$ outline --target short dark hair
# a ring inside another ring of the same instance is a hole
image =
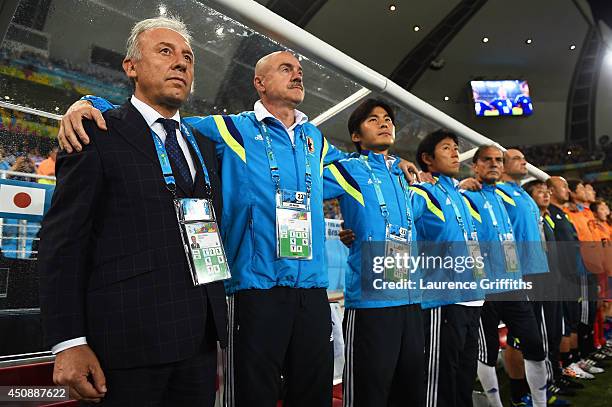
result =
[[[395,124],[395,115],[393,110],[389,104],[382,99],[368,98],[360,104],[357,107],[351,114],[348,121],[348,126],[349,136],[355,133],[359,133],[360,125],[367,119],[374,108],[380,107],[386,111],[393,124]],[[360,143],[354,142],[356,148],[358,152],[361,151]]]
[[[493,144],[489,144],[487,145],[483,145],[479,146],[477,150],[475,152],[472,159],[472,163],[476,163],[480,157],[483,153],[485,151],[492,148],[496,149],[501,152],[503,156],[503,152],[497,145]]]
[[[573,179],[567,179],[568,186],[571,192],[575,193],[577,188],[580,184],[584,185],[584,183],[582,180],[575,178],[571,178]]]
[[[538,179],[536,179],[526,183],[522,186],[525,191],[531,196],[533,192],[534,189],[538,186],[543,185],[548,186],[546,182]]]
[[[440,129],[428,134],[419,144],[417,148],[416,157],[417,162],[422,171],[429,171],[428,166],[422,158],[422,154],[429,154],[433,158],[435,158],[434,153],[436,146],[443,140],[447,138],[451,138],[454,142],[458,144],[458,138],[456,134],[447,129]]]
[[[597,200],[596,200],[590,204],[589,208],[592,212],[596,212],[601,205],[607,203],[603,200],[599,199]]]

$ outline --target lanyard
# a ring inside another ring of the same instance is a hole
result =
[[[375,174],[368,161],[367,156],[360,155],[360,160],[366,168],[369,174],[370,179],[375,190],[381,213],[385,221],[385,225],[389,225],[388,218],[389,214],[385,200],[380,186],[381,182]],[[404,188],[401,182],[401,177],[400,179],[400,184],[404,194],[405,202],[406,217],[407,221],[408,229],[410,231],[412,227],[412,218],[409,204],[408,195],[406,188]]]
[[[455,213],[456,219],[458,223],[464,234],[465,241],[469,241],[469,235],[464,223],[459,209],[451,196],[446,189],[441,183],[441,182],[437,180],[436,185],[447,195]],[[461,200],[464,198],[460,196]],[[474,233],[476,232],[474,228]]]
[[[402,179],[403,175],[399,175],[398,178],[399,178],[399,182],[403,192],[405,201],[406,211],[406,215],[408,226],[408,230],[410,231],[412,227],[412,217],[410,205],[409,190],[408,185],[405,186]]]
[[[484,206],[488,209],[493,225],[497,232],[501,242],[504,240],[503,235],[500,230],[499,224],[497,218],[490,202],[482,191],[481,189],[480,193],[485,202]],[[504,205],[497,193],[493,192],[493,194],[495,197],[499,208],[502,213],[506,217],[508,229],[508,232],[513,235],[513,231],[512,226]]]
[[[162,143],[161,139],[151,128],[151,133],[164,178],[168,189],[174,194],[176,189],[176,183],[165,147],[164,143]],[[204,162],[203,157],[192,133],[182,122],[181,125],[181,132],[190,144],[198,157],[203,170],[205,181],[207,194],[210,196],[211,192],[211,187],[208,172]]]
[[[268,126],[262,121],[258,121],[258,125],[263,137],[271,175],[277,193],[281,191],[280,178],[280,173],[277,161],[274,153],[272,147],[271,139],[268,130]],[[300,127],[300,137],[302,140],[302,146],[304,151],[305,165],[305,176],[306,192],[308,196],[310,196],[312,181],[312,172],[307,148],[306,137],[303,130],[303,127]],[[295,148],[295,144],[293,144],[293,148]]]

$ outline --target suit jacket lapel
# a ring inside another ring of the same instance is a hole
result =
[[[118,133],[130,144],[137,150],[146,156],[150,160],[159,165],[159,161],[157,155],[153,142],[150,128],[142,116],[129,101],[117,109],[109,111],[108,117],[119,120],[116,127]]]
[[[109,112],[109,117],[116,119],[120,122],[116,127],[118,133],[131,145],[159,167],[160,173],[160,179],[163,179],[159,162],[152,138],[151,130],[138,110],[129,101],[119,108]],[[192,192],[192,188],[184,184],[179,177],[175,176],[177,191],[181,196],[191,196]]]

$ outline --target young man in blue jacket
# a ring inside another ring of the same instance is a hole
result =
[[[324,199],[338,198],[344,221],[344,227],[353,231],[356,240],[351,246],[348,261],[350,271],[346,274],[344,331],[346,360],[343,384],[344,406],[421,406],[423,402],[424,364],[424,347],[423,326],[418,285],[410,288],[407,281],[415,282],[418,273],[405,267],[392,266],[387,268],[382,264],[386,256],[393,258],[416,251],[416,236],[407,182],[397,165],[400,159],[388,153],[395,140],[394,113],[390,106],[382,100],[367,99],[354,110],[349,119],[348,128],[359,154],[327,165],[324,170]]]
[[[424,316],[427,364],[426,407],[472,406],[472,391],[475,381],[477,365],[479,317],[484,295],[478,284],[485,275],[483,259],[480,253],[476,229],[474,223],[480,216],[473,204],[459,192],[456,178],[460,167],[457,136],[448,130],[438,130],[426,136],[417,147],[417,161],[422,170],[432,173],[435,183],[424,183],[411,186],[411,198],[418,240],[443,256],[450,254],[454,260],[472,258],[471,267],[467,268],[454,267],[435,270],[423,270],[423,279],[427,281],[467,283],[475,283],[476,288],[460,290],[425,290],[422,295],[422,304],[425,309]]]

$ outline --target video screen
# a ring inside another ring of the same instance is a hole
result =
[[[476,115],[480,117],[499,116],[530,116],[533,112],[533,105],[530,95],[528,82],[520,80],[498,80],[496,81],[470,81],[471,85],[474,105]]]

